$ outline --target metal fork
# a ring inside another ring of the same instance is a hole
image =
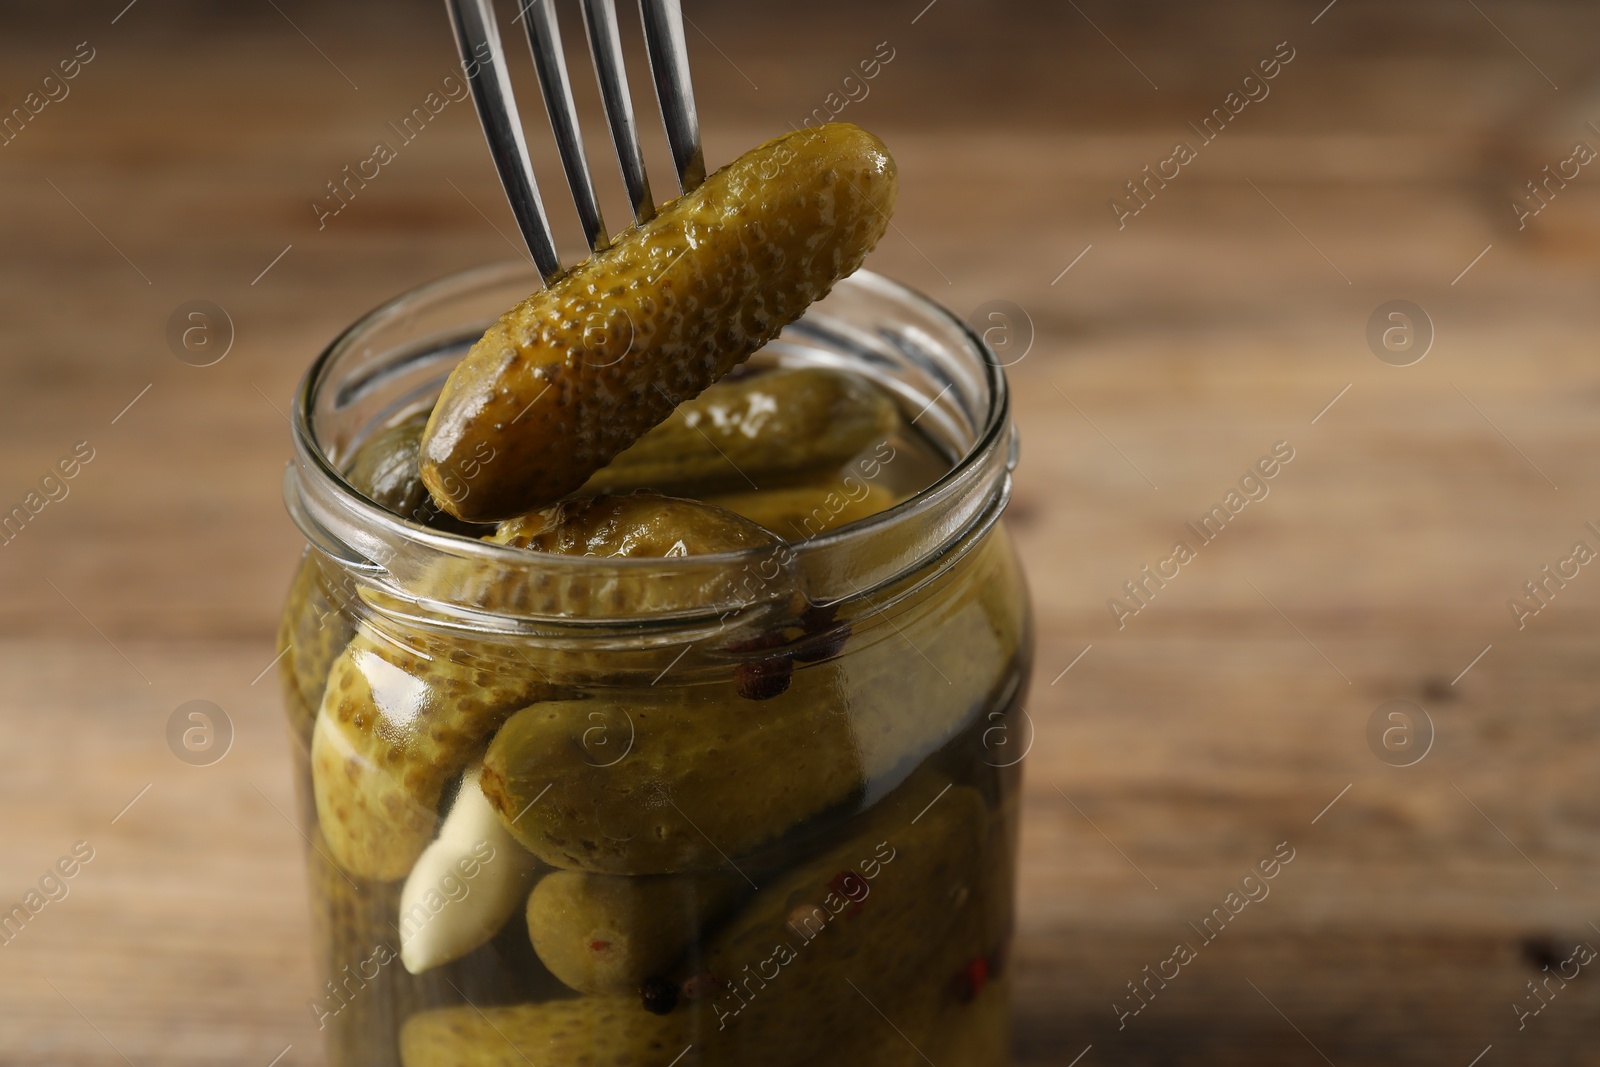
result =
[[[528,153],[491,0],[446,0],[462,61],[493,160],[536,267],[548,286],[563,273]],[[554,0],[525,0],[517,19],[524,21],[542,92],[563,165],[589,245],[596,252],[611,243],[594,190],[562,46]],[[682,193],[690,192],[706,178],[679,0],[639,0],[650,67]],[[635,220],[641,223],[653,217],[656,209],[642,157],[626,75],[615,0],[580,0],[591,52],[609,126]]]

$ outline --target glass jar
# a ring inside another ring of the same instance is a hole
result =
[[[323,985],[309,1002],[334,1065],[441,1067],[465,1064],[917,1064],[930,1054],[945,1066],[1005,1064],[1020,763],[1031,734],[1022,709],[1033,643],[1026,589],[1002,523],[1017,448],[1002,371],[977,335],[928,299],[867,271],[847,279],[752,362],[841,367],[874,380],[949,463],[943,476],[904,503],[862,521],[830,524],[826,501],[809,536],[770,548],[662,559],[566,557],[510,548],[401,520],[362,497],[339,474],[368,434],[432,403],[449,370],[492,320],[539,284],[525,264],[470,270],[402,296],[353,325],[312,365],[298,395],[285,501],[309,544],[282,617],[280,648]],[[840,500],[881,475],[898,454],[890,440],[841,477]]]

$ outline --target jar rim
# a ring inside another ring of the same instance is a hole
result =
[[[774,549],[762,547],[672,558],[586,557],[539,552],[495,544],[467,535],[431,529],[390,512],[353,488],[317,436],[317,404],[339,360],[368,333],[410,308],[486,285],[505,284],[523,274],[536,278],[525,261],[507,261],[479,266],[438,278],[385,301],[341,332],[313,361],[297,389],[292,417],[294,455],[285,474],[285,500],[292,517],[310,542],[345,565],[385,584],[387,546],[404,545],[410,550],[460,559],[475,559],[498,567],[637,579],[643,575],[678,575],[747,566],[773,556]],[[869,299],[910,308],[962,340],[967,351],[952,354],[981,371],[987,406],[964,453],[934,483],[882,512],[777,547],[792,558],[846,553],[901,527],[911,532],[920,518],[939,531],[907,564],[922,565],[996,522],[1008,499],[1018,443],[1009,418],[1010,398],[1002,363],[977,330],[925,294],[864,268],[839,282],[835,289],[857,291]],[[942,506],[977,493],[984,505],[956,528],[940,521]],[[867,593],[901,574],[880,575],[855,591]],[[953,389],[949,384],[924,408],[923,415]],[[802,330],[824,298],[796,323]],[[405,582],[388,591],[406,596]]]

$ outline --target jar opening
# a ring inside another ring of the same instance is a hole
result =
[[[285,474],[285,499],[292,517],[309,541],[366,587],[435,609],[482,610],[439,584],[440,573],[471,567],[480,581],[536,582],[557,588],[598,583],[667,583],[683,595],[655,599],[648,611],[621,602],[580,619],[539,604],[499,605],[494,613],[515,620],[575,624],[723,616],[746,608],[766,594],[764,575],[778,562],[802,577],[806,598],[821,605],[863,597],[924,570],[942,571],[997,520],[1008,498],[1015,446],[1005,379],[999,362],[980,336],[933,300],[873,272],[857,271],[753,358],[768,364],[832,366],[866,376],[897,398],[919,429],[951,457],[951,468],[927,488],[882,513],[773,548],[671,558],[595,558],[530,552],[423,527],[370,502],[347,483],[341,471],[366,435],[395,417],[430,406],[448,373],[493,320],[540,284],[528,263],[485,266],[435,281],[384,304],[348,328],[311,365],[297,393],[294,415],[294,456]]]

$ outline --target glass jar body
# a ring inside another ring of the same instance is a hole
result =
[[[335,1065],[661,1062],[680,1064],[920,1063],[932,1049],[949,1065],[1006,1063],[1010,941],[1021,757],[1032,734],[1022,710],[1032,644],[1026,589],[999,514],[1008,484],[934,487],[896,520],[752,557],[709,561],[697,569],[554,571],[556,560],[481,560],[420,530],[344,531],[316,494],[345,492],[314,463],[290,470],[291,508],[312,542],[291,587],[280,632],[281,667],[304,823],[321,988],[310,1003]],[[395,374],[382,404],[362,400],[325,361],[303,398],[310,414],[325,390],[343,394],[351,411],[392,410],[416,385]],[[337,465],[335,419],[306,435]]]

